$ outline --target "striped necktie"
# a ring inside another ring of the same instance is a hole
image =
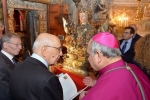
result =
[[[12,60],[15,66],[17,65],[17,60],[16,62],[15,58],[12,58]]]
[[[126,46],[128,42],[125,42],[125,43],[122,48],[122,53],[125,53],[126,47]]]

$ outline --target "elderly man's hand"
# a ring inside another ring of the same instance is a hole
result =
[[[83,80],[84,85],[92,87],[93,86],[94,86],[97,80],[94,79],[88,76],[89,77],[85,77]]]

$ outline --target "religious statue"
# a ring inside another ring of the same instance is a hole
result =
[[[109,15],[108,16],[109,8],[107,4],[106,5],[107,0],[96,0],[94,4],[94,9],[93,7],[94,13],[93,15],[95,16],[93,16],[94,20],[95,21],[99,20],[103,20],[108,19]]]
[[[86,45],[89,40],[94,34],[95,32],[94,33],[95,30],[93,25],[92,27],[92,25],[88,23],[88,16],[87,12],[82,11],[79,13],[79,17],[80,23],[77,27],[76,30],[75,39],[77,42],[76,47],[79,48],[86,48]]]
[[[84,76],[85,75],[87,75],[86,68],[88,67],[87,56],[86,50],[87,44],[92,36],[95,34],[95,29],[93,25],[92,27],[92,25],[88,23],[88,12],[84,11],[81,11],[79,14],[79,16],[80,24],[76,27],[74,32],[72,33],[73,32],[66,30],[69,28],[64,27],[64,29],[67,35],[65,38],[65,44],[64,42],[63,46],[67,47],[67,53],[65,57],[64,63],[63,64],[63,68],[67,70]],[[63,21],[64,23],[66,22],[64,21]],[[68,26],[66,25],[65,25],[63,26]]]
[[[144,7],[144,9],[143,19],[145,22],[144,24],[145,28],[144,26],[145,30],[146,31],[150,31],[150,4]]]

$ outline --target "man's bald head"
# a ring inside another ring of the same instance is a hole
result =
[[[60,42],[59,38],[57,36],[47,33],[41,33],[36,39],[33,45],[33,52],[37,52],[39,49],[40,48],[44,46],[50,45],[54,45],[55,47],[55,44]]]
[[[57,63],[58,59],[59,61],[60,56],[62,56],[61,45],[59,38],[57,36],[47,33],[41,33],[37,38],[34,43],[33,46],[33,53],[35,53],[44,59],[48,64],[49,65],[51,65]]]

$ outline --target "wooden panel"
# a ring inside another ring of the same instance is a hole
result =
[[[49,28],[53,30],[54,28],[55,30],[58,29],[59,25],[60,27],[58,20],[56,19],[58,15],[54,14],[56,13],[51,13],[51,15],[49,17],[49,21],[50,27]]]
[[[54,34],[58,36],[58,35],[62,35],[65,36],[66,34],[64,31],[64,29],[62,23],[62,17],[68,15],[67,9],[67,5],[63,4],[64,5],[60,4],[51,4],[53,5],[49,5],[48,10],[49,15],[48,16],[48,25],[49,23],[48,27],[48,31],[52,34]]]
[[[67,7],[68,9],[68,5],[63,5],[62,8],[63,6],[62,12],[63,10],[63,14],[68,14]]]
[[[55,4],[51,5],[50,4],[50,8],[49,11],[53,13],[59,13],[58,9],[60,9],[59,6],[61,5]]]

